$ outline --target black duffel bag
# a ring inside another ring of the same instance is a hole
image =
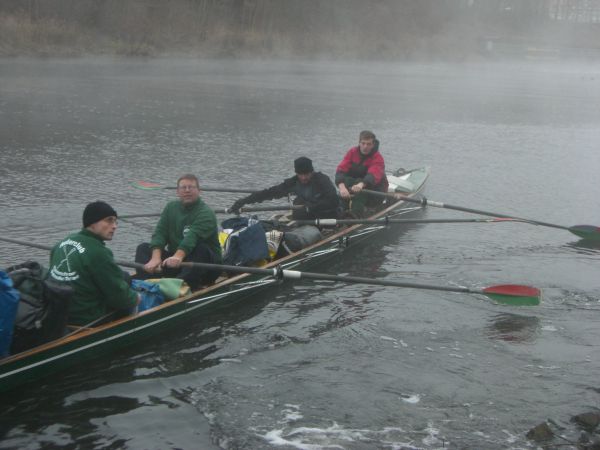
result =
[[[7,268],[6,271],[13,281],[14,287],[21,293],[14,325],[13,336],[10,353],[15,354],[61,337],[65,334],[67,323],[69,302],[73,292],[70,286],[55,281],[47,277],[47,269],[35,261],[29,261]]]

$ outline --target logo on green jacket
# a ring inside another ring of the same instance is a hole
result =
[[[76,269],[71,264],[69,258],[75,251],[81,254],[85,252],[85,249],[81,243],[70,239],[67,239],[59,244],[59,248],[55,257],[55,260],[61,256],[63,256],[63,258],[53,265],[50,271],[52,277],[59,281],[73,281],[79,279],[79,275]]]

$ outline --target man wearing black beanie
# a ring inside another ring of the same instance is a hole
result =
[[[104,242],[112,239],[117,227],[117,213],[110,205],[102,201],[95,201],[85,207],[82,218],[83,228],[60,242],[51,250],[49,275],[56,281],[67,283],[73,287],[74,293],[69,305],[69,324],[83,326],[98,320],[111,311],[116,310],[129,311],[139,303],[138,295],[125,280],[122,272],[115,262],[112,251],[106,247]]]
[[[238,213],[243,205],[284,197],[290,194],[296,194],[294,205],[303,205],[303,209],[294,209],[292,215],[295,220],[326,218],[337,218],[340,212],[340,202],[335,187],[329,177],[321,172],[314,172],[312,161],[303,155],[294,161],[295,176],[285,179],[282,183],[252,194],[236,201],[228,210]]]

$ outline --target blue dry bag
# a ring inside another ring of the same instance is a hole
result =
[[[142,280],[134,279],[131,284],[131,287],[140,294],[141,298],[140,304],[138,306],[138,312],[141,312],[159,305],[163,303],[166,297],[162,293],[158,284]]]
[[[270,258],[265,231],[258,220],[251,218],[231,218],[222,222],[222,228],[231,228],[234,230],[227,239],[225,246],[223,257],[223,263],[230,265],[251,265],[259,261]]]
[[[8,356],[12,340],[14,324],[19,300],[20,296],[18,291],[14,289],[12,280],[5,271],[0,271],[0,357]]]

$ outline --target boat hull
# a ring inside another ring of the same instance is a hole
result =
[[[62,370],[87,360],[107,354],[125,346],[129,346],[196,317],[200,312],[205,313],[213,309],[226,307],[280,282],[272,277],[259,275],[241,274],[184,297],[179,298],[138,314],[122,318],[100,326],[80,331],[19,354],[8,357],[0,361],[0,392],[5,392],[17,386]],[[304,249],[268,264],[266,268],[278,266],[284,269],[304,270],[318,264],[342,252],[347,248],[365,240],[385,228],[385,225],[354,225],[343,229]],[[398,192],[407,193],[407,186],[410,186],[410,196],[418,195],[424,188],[428,175],[428,169],[417,169],[399,177],[390,176],[392,189],[398,186]],[[389,205],[369,218],[393,217],[412,212],[419,208],[407,208],[407,202],[398,201]]]

